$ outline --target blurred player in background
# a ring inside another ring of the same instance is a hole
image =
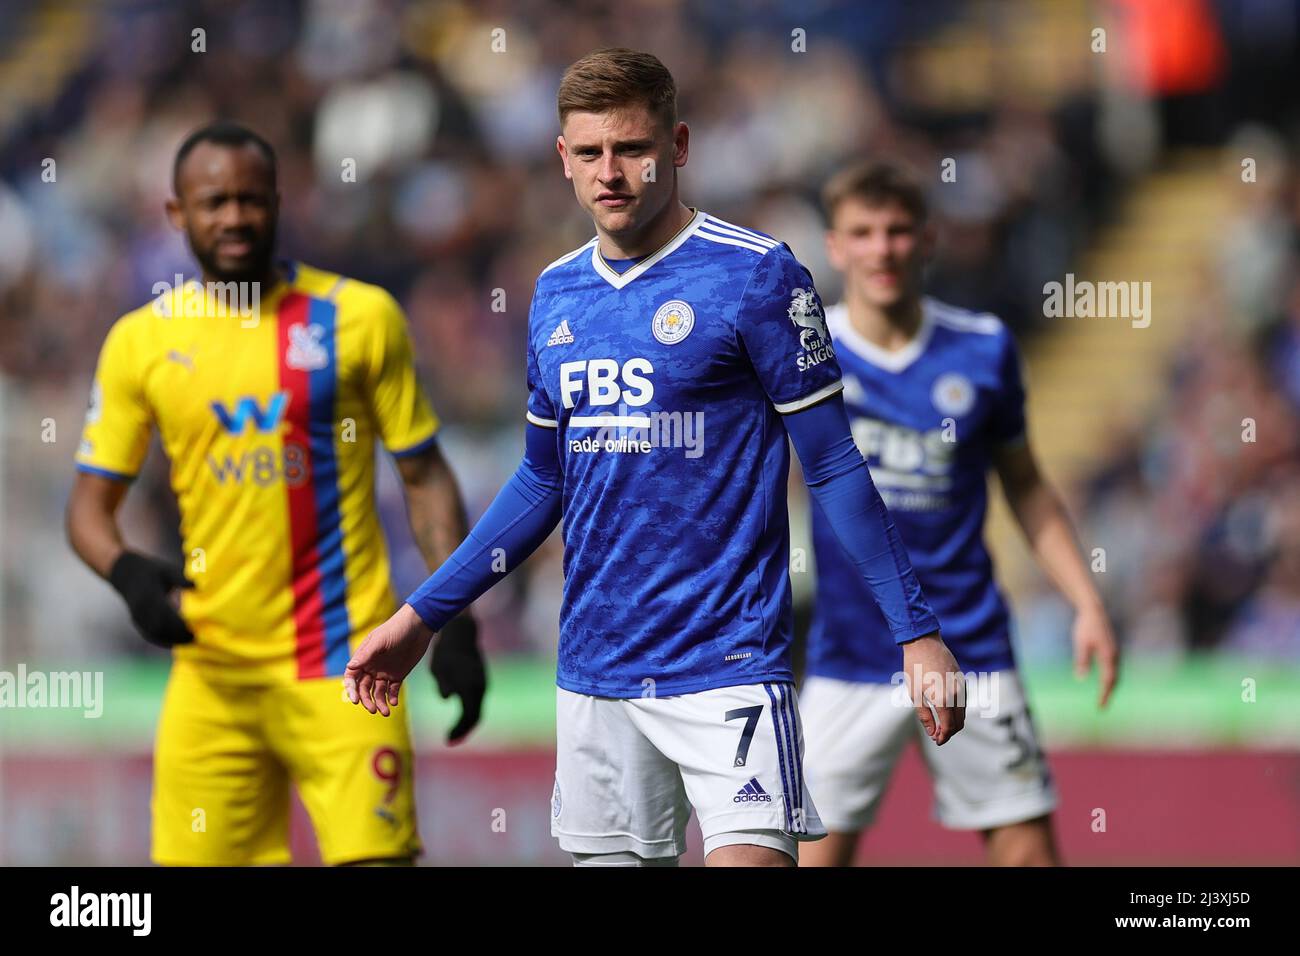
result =
[[[354,644],[395,608],[386,547],[374,500],[376,439],[396,458],[416,542],[430,566],[437,567],[464,537],[466,523],[456,483],[438,448],[437,419],[418,386],[403,312],[384,289],[273,257],[279,201],[274,153],[263,139],[243,127],[221,121],[192,132],[176,154],[169,220],[185,233],[205,283],[190,282],[117,320],[105,340],[94,382],[67,517],[71,544],[84,561],[121,593],[141,634],[153,644],[176,648],[156,739],[152,856],[160,864],[224,865],[288,863],[289,783],[295,783],[313,822],[325,863],[410,862],[420,852],[412,780],[412,752],[407,721],[373,722],[346,704],[339,681]],[[189,572],[125,547],[115,514],[143,461],[155,426],[170,462]],[[486,680],[472,617],[448,622],[432,661],[442,692],[460,694],[465,714],[450,736],[462,738],[477,721]],[[169,597],[180,588],[179,615]]]
[[[861,831],[871,823],[903,747],[916,738],[934,782],[937,819],[947,827],[981,831],[992,865],[1050,865],[1058,862],[1049,820],[1057,797],[1030,718],[1011,648],[1008,611],[995,585],[991,560],[983,540],[987,470],[994,468],[1011,508],[1043,567],[1077,611],[1073,635],[1076,672],[1083,676],[1096,658],[1101,672],[1100,705],[1105,706],[1116,681],[1119,650],[1061,499],[1041,475],[1027,439],[1019,355],[1011,335],[996,317],[966,312],[922,295],[922,270],[934,241],[923,190],[904,169],[887,163],[869,163],[842,171],[827,184],[823,197],[830,262],[845,276],[844,302],[828,310],[828,323],[844,373],[844,395],[853,431],[967,681],[967,721],[964,733],[947,748],[933,749],[916,733],[896,676],[906,663],[816,499],[813,503],[813,531],[818,581],[802,697],[808,736],[808,778],[831,836],[804,854],[803,865],[849,865]]]
[[[402,680],[423,654],[431,633],[526,558],[564,517],[565,583],[557,677],[557,775],[552,801],[552,831],[579,866],[676,865],[692,807],[700,821],[707,865],[794,865],[799,843],[824,833],[803,781],[801,730],[789,656],[792,626],[786,486],[791,436],[810,482],[910,663],[937,684],[922,718],[939,744],[961,729],[962,710],[942,696],[956,670],[848,428],[837,365],[810,275],[783,243],[681,204],[676,170],[688,161],[688,128],[677,121],[674,79],[656,57],[625,49],[594,52],[568,68],[559,88],[559,153],[580,205],[592,216],[598,236],[542,270],[532,301],[529,324],[526,452],[521,466],[456,553],[365,641],[348,667],[350,693],[371,712],[390,713]]]

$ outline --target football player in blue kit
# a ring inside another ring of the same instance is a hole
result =
[[[841,394],[840,372],[811,277],[785,244],[719,219],[679,201],[677,170],[688,162],[688,128],[677,120],[672,74],[652,55],[615,48],[590,54],[568,68],[559,87],[559,156],[581,206],[592,216],[597,236],[542,270],[528,316],[526,451],[520,467],[460,547],[355,654],[344,678],[352,701],[386,716],[403,681],[443,624],[523,561],[563,520],[565,578],[557,669],[557,773],[551,804],[552,833],[579,866],[676,865],[692,807],[702,829],[706,865],[795,865],[799,844],[825,834],[803,778],[802,732],[790,661],[792,624],[786,485],[792,439],[810,485],[917,677],[918,715],[931,739],[941,744],[962,728],[961,678],[851,434]]]
[[[983,539],[987,471],[996,470],[1009,505],[1043,568],[1076,610],[1073,638],[1076,672],[1085,674],[1095,658],[1100,670],[1100,704],[1104,706],[1117,679],[1118,647],[1060,498],[1042,476],[1026,436],[1021,364],[1013,338],[999,319],[946,305],[922,294],[922,269],[934,240],[924,191],[907,170],[875,161],[843,170],[824,189],[829,258],[845,279],[844,301],[827,310],[829,329],[843,373],[844,397],[855,437],[966,680],[967,720],[961,737],[941,750],[918,740],[934,786],[936,816],[945,827],[982,832],[989,862],[996,865],[1048,865],[1058,863],[1050,822],[1057,796],[1029,714],[1012,650],[1008,616]],[[818,584],[801,702],[808,735],[806,773],[830,836],[804,854],[800,865],[849,865],[861,833],[872,822],[899,755],[916,735],[900,673],[906,668],[892,631],[837,539],[831,518],[813,498],[813,535]]]

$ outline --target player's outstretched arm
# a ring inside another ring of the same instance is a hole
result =
[[[929,736],[941,746],[964,726],[965,702],[964,682],[958,665],[939,635],[938,622],[926,601],[901,541],[870,476],[869,469],[853,441],[842,397],[838,392],[815,406],[784,416],[784,422],[800,459],[809,488],[828,518],[841,545],[866,580],[896,642],[903,645],[908,684],[920,718]]]
[[[368,636],[348,663],[344,678],[349,700],[388,717],[390,707],[396,704],[401,682],[424,655],[433,634],[522,562],[543,543],[561,519],[561,477],[555,430],[530,423],[526,427],[526,452],[519,467],[457,550],[411,595],[397,613]]]
[[[1100,672],[1099,707],[1105,707],[1118,680],[1119,648],[1101,599],[1081,555],[1076,533],[1060,496],[1042,475],[1030,445],[1027,441],[997,451],[994,461],[1004,493],[1011,509],[1043,568],[1075,609],[1076,617],[1072,634],[1076,676],[1086,677],[1095,658]]]

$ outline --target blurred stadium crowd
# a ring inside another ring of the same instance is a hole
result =
[[[563,66],[595,47],[625,45],[656,51],[674,72],[693,147],[683,189],[686,202],[785,239],[813,272],[828,302],[840,291],[823,255],[817,187],[838,164],[873,152],[900,155],[925,171],[955,157],[963,175],[934,194],[942,244],[930,275],[933,295],[1003,317],[1026,345],[1053,330],[1042,314],[1042,284],[1060,277],[1167,146],[1221,143],[1241,119],[1261,122],[1284,159],[1295,152],[1267,55],[1239,45],[1278,35],[1279,24],[1240,20],[1209,4],[1188,3],[1208,43],[1186,70],[1142,82],[1103,73],[1080,42],[1077,56],[1061,55],[1060,31],[1087,31],[1099,9],[1108,19],[1147,16],[1144,3],[848,4],[661,2],[353,3],[346,0],[264,0],[242,3],[118,2],[75,14],[83,41],[52,97],[8,113],[0,132],[0,368],[5,436],[4,626],[28,652],[80,658],[140,647],[114,595],[82,570],[64,545],[61,522],[76,434],[98,348],[113,318],[149,299],[151,285],[194,270],[186,247],[162,216],[174,148],[188,130],[219,114],[249,123],[278,147],[282,195],[281,254],[389,287],[406,306],[426,388],[446,424],[446,448],[476,516],[517,462],[522,434],[524,337],[532,282],[541,267],[591,236],[554,156],[554,94]],[[1167,399],[1144,426],[1098,450],[1095,473],[1071,498],[1085,528],[1116,542],[1106,595],[1128,646],[1177,651],[1226,645],[1300,658],[1300,279],[1300,176],[1293,168],[1223,226],[1220,267],[1200,274],[1206,306],[1169,373]],[[491,650],[545,653],[554,645],[559,596],[559,548],[557,540],[480,605]],[[160,553],[177,552],[176,520],[161,456],[155,451],[129,506],[128,536]],[[0,54],[11,58],[35,35],[13,0],[2,0]],[[1225,441],[1221,418],[1243,404],[1259,411],[1256,443]],[[425,576],[417,551],[409,546],[395,554],[399,594]],[[404,522],[397,481],[383,468],[382,505],[390,529]],[[1269,4],[1289,16],[1291,34],[1271,64],[1294,79],[1295,5]],[[57,422],[58,441],[40,440],[44,420]]]
[[[1293,169],[1289,178],[1266,184],[1257,206],[1240,208],[1223,227],[1222,255],[1212,274],[1202,277],[1205,299],[1169,369],[1164,400],[1145,426],[1117,439],[1079,498],[1092,539],[1107,541],[1119,564],[1108,568],[1106,598],[1122,623],[1129,648],[1163,653],[1218,647],[1260,658],[1300,660],[1300,283],[1296,257],[1300,247],[1300,181]]]

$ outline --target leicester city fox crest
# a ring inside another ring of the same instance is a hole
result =
[[[791,303],[788,308],[787,313],[792,323],[800,329],[800,345],[806,351],[812,351],[828,343],[829,337],[822,308],[814,289],[797,288],[793,290]]]
[[[682,300],[674,299],[662,305],[655,314],[652,323],[652,330],[656,339],[663,344],[672,345],[682,341],[691,331],[695,322],[695,315],[691,306]]]

